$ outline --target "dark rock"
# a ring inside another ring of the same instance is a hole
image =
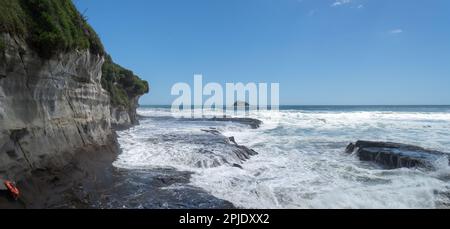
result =
[[[153,138],[149,139],[150,142],[161,143],[170,142],[170,144],[182,145],[186,144],[199,146],[193,153],[201,155],[200,157],[195,157],[197,160],[189,160],[189,165],[200,168],[207,168],[218,167],[224,165],[231,166],[234,164],[242,164],[253,156],[258,154],[257,152],[243,145],[239,145],[233,137],[229,138],[225,136],[216,129],[201,129],[202,132],[198,133],[194,133],[176,132],[168,134],[162,134],[157,139]]]
[[[448,154],[439,151],[426,149],[421,147],[399,143],[385,142],[359,141],[358,142],[349,144],[346,150],[347,153],[355,153],[363,161],[372,161],[382,166],[387,169],[393,169],[405,167],[405,168],[420,167],[434,169],[434,162],[435,162],[444,157],[448,158]]]
[[[21,129],[15,130],[11,130],[10,138],[13,142],[17,142],[22,138],[28,134],[28,130],[25,128]]]
[[[238,164],[234,164],[231,166],[241,169],[242,169],[244,168],[240,165]]]
[[[179,135],[174,138],[171,138],[170,141],[176,141],[193,143],[204,146],[197,152],[206,156],[206,158],[210,158],[206,161],[198,161],[196,165],[198,167],[216,167],[225,164],[231,166],[238,165],[244,162],[254,156],[258,154],[256,151],[245,146],[239,145],[233,136],[228,138],[223,135],[218,130],[212,129],[207,130],[201,130],[208,134],[197,135],[191,134],[188,136]]]
[[[249,107],[250,105],[249,103],[242,101],[236,101],[233,106],[236,107]]]
[[[214,135],[221,135],[221,134],[218,130],[214,129],[202,129],[202,131],[213,134]]]
[[[19,202],[12,199],[7,191],[0,190],[0,209],[23,208],[40,209],[44,208],[57,209],[70,209],[75,208],[88,209],[92,208],[109,209],[129,208],[136,209],[148,208],[153,209],[203,209],[207,208],[230,209],[235,207],[230,202],[216,198],[203,189],[191,186],[189,182],[192,173],[168,168],[159,168],[144,170],[129,170],[115,168],[112,164],[120,150],[115,139],[111,139],[110,145],[102,147],[92,146],[77,152],[70,164],[62,168],[35,169],[27,180],[18,181],[17,185],[23,194]],[[178,186],[174,189],[167,188],[172,185]]]
[[[213,121],[228,122],[233,122],[246,125],[249,125],[252,129],[256,129],[260,127],[262,123],[263,122],[257,119],[247,118],[238,118],[224,117],[222,118],[213,118],[209,120]]]
[[[257,119],[251,118],[235,118],[227,116],[223,115],[225,116],[221,116],[209,118],[177,118],[169,116],[153,117],[139,116],[138,119],[143,120],[150,119],[158,121],[161,120],[165,121],[170,120],[178,121],[199,122],[203,122],[207,121],[214,122],[229,122],[241,124],[250,126],[250,128],[255,129],[259,128],[263,123],[262,121]]]

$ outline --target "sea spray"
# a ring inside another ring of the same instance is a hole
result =
[[[438,107],[434,108],[420,107],[405,108],[399,107],[296,107],[289,109],[283,109],[275,115],[269,111],[251,113],[250,117],[262,120],[264,125],[257,129],[252,129],[245,125],[229,122],[182,120],[171,117],[169,107],[144,107],[139,109],[139,114],[146,117],[141,121],[141,125],[127,131],[119,132],[119,139],[123,152],[114,164],[119,167],[129,169],[138,169],[160,167],[171,167],[179,170],[192,172],[191,185],[201,188],[219,198],[231,201],[236,207],[251,208],[436,208],[448,205],[450,201],[447,194],[450,190],[448,183],[450,175],[448,164],[438,162],[439,170],[429,171],[418,168],[385,170],[372,163],[359,161],[357,157],[344,153],[347,143],[362,139],[399,142],[447,152],[450,147],[450,132],[450,115],[448,107]],[[161,136],[176,136],[182,134],[194,134],[206,128],[213,128],[226,136],[234,136],[237,142],[260,153],[242,164],[241,168],[226,165],[198,168],[190,162],[197,160],[196,146],[187,142],[182,143],[168,139],[161,141]]]

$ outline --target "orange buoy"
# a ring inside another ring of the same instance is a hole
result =
[[[16,200],[20,197],[20,193],[19,189],[15,186],[13,182],[9,181],[6,181],[5,179],[4,184],[14,199]]]

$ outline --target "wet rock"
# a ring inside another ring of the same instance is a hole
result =
[[[236,145],[238,145],[236,142],[234,137],[232,136],[233,137],[229,137],[230,142]]]
[[[223,122],[230,122],[237,123],[250,126],[250,128],[255,129],[259,128],[262,124],[263,123],[261,120],[250,118],[235,118],[224,116],[223,117],[205,118],[185,118],[181,120],[190,121],[204,121]]]
[[[426,149],[421,147],[399,143],[385,142],[361,141],[356,141],[358,142],[349,144],[346,150],[347,153],[354,153],[363,161],[372,161],[388,169],[420,167],[434,169],[436,164],[434,163],[442,159],[448,160],[448,154],[439,151]]]
[[[115,185],[110,185],[108,182],[100,185],[100,188],[96,187],[97,192],[96,196],[92,196],[96,199],[94,207],[99,208],[112,208],[153,209],[202,209],[206,208],[211,209],[217,208],[222,209],[230,209],[235,208],[230,202],[216,198],[202,189],[189,185],[189,181],[192,173],[168,168],[154,168],[156,169],[138,170],[133,170],[113,169],[112,174]]]
[[[196,162],[196,167],[216,167],[220,166],[224,164],[236,167],[235,165],[241,164],[253,156],[259,154],[254,150],[242,145],[239,145],[233,136],[228,138],[220,133],[218,130],[210,129],[208,130],[202,130],[206,134],[198,135],[189,135],[187,139],[181,139],[184,141],[189,141],[190,143],[194,143],[202,147],[196,152],[203,156],[204,160]]]
[[[259,119],[247,118],[234,118],[224,117],[222,118],[212,118],[211,121],[231,122],[233,122],[250,126],[252,129],[256,129],[260,127],[262,125],[262,121],[258,120]]]
[[[237,164],[233,164],[232,166],[236,168],[243,169],[243,167],[241,165]]]
[[[213,134],[214,135],[221,135],[221,134],[218,130],[214,129],[202,129],[202,131]]]
[[[258,129],[263,123],[262,121],[257,119],[251,118],[235,118],[227,116],[223,115],[225,116],[220,117],[206,118],[188,118],[186,117],[182,118],[178,118],[170,116],[151,117],[143,116],[137,116],[139,120],[151,119],[156,121],[161,120],[167,121],[168,120],[180,121],[195,122],[203,122],[207,121],[214,122],[229,122],[236,123],[244,125],[248,125],[250,128],[254,129]]]

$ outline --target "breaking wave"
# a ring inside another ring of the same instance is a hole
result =
[[[436,172],[419,169],[407,169],[385,170],[371,163],[359,161],[356,157],[345,154],[344,149],[350,143],[360,139],[406,143],[447,152],[450,146],[450,115],[448,107],[432,109],[414,108],[405,110],[393,109],[343,109],[332,107],[325,109],[305,109],[299,108],[276,111],[251,112],[250,117],[264,121],[260,129],[252,129],[242,123],[184,120],[172,118],[168,107],[143,107],[137,111],[144,118],[139,126],[119,132],[119,143],[124,151],[113,165],[127,169],[137,169],[169,167],[179,170],[193,172],[190,184],[199,187],[217,197],[231,202],[238,207],[247,208],[441,208],[450,206],[450,168],[444,160],[435,162],[440,167]],[[238,164],[232,156],[219,157],[201,152],[202,150],[221,151],[220,145],[208,144],[202,130],[212,128],[227,136],[234,136],[237,142],[255,150],[259,153],[237,168],[221,162],[224,158]]]

